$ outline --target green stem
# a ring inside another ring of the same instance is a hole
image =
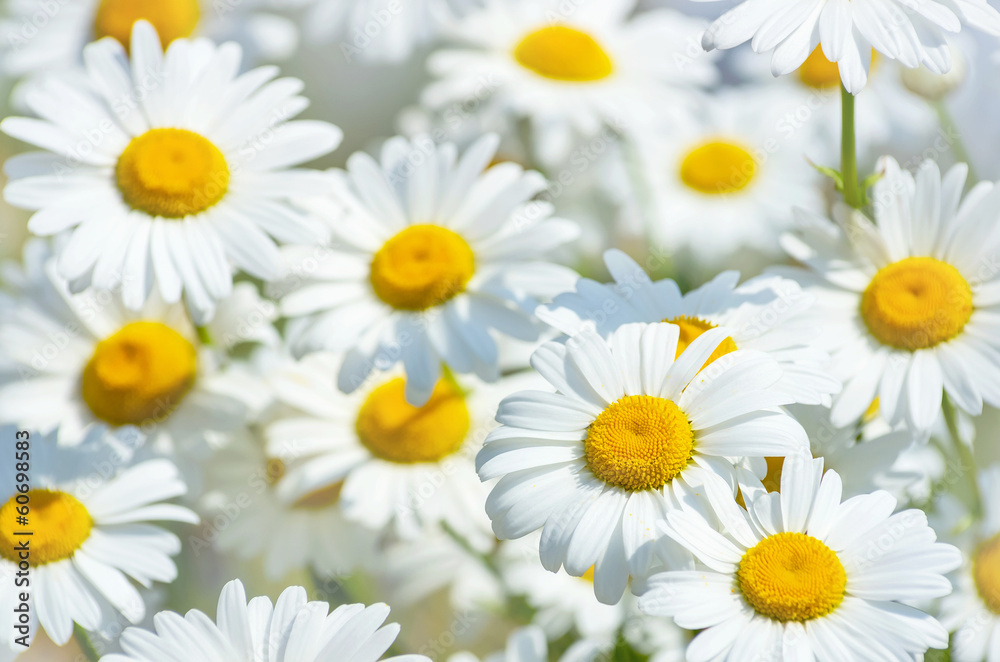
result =
[[[947,134],[946,138],[957,161],[966,163],[968,167],[968,177],[969,181],[974,182],[978,181],[971,160],[969,153],[962,139],[962,133],[955,122],[943,101],[937,101],[933,105],[937,113],[941,127]]]
[[[980,493],[975,470],[976,464],[971,450],[962,440],[958,428],[957,414],[953,404],[945,394],[942,401],[942,409],[947,428],[961,465],[962,475],[970,477],[966,482],[969,492],[970,508],[974,519],[978,519],[982,513],[982,499]]]
[[[864,191],[860,189],[857,167],[855,128],[855,97],[842,86],[841,90],[842,112],[841,170],[845,202],[853,208],[859,209],[864,206]]]
[[[199,340],[203,345],[212,345],[212,339],[208,327],[204,326],[197,326],[196,329]]]
[[[100,656],[90,639],[86,630],[78,624],[74,623],[74,636],[81,650],[86,658],[90,662],[98,662]]]

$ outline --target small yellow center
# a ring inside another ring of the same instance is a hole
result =
[[[757,168],[756,160],[748,150],[738,145],[723,141],[712,141],[700,145],[688,152],[680,164],[680,179],[690,188],[700,193],[711,195],[724,195],[739,192],[748,186],[754,178]]]
[[[833,88],[839,88],[841,84],[841,78],[838,64],[828,60],[824,54],[821,46],[817,46],[800,67],[797,72],[800,82],[809,87],[819,90],[829,90]],[[877,62],[877,56],[876,51],[872,50],[872,58],[870,70],[874,70]]]
[[[613,71],[613,65],[609,56],[592,36],[576,29],[563,26],[549,26],[531,33],[524,37],[514,50],[514,57],[520,65],[546,78],[568,82],[590,82],[600,80],[610,76]]]
[[[463,394],[455,389],[447,380],[439,381],[427,403],[417,408],[405,401],[405,382],[403,378],[397,378],[375,389],[368,397],[360,409],[356,423],[356,430],[361,442],[374,456],[390,462],[403,463],[435,462],[458,450],[462,446],[470,427],[470,418]]]
[[[386,242],[374,256],[371,264],[370,281],[377,296],[383,301],[396,309],[422,311],[446,302],[464,291],[475,270],[475,259],[472,250],[462,237],[449,229],[433,225],[415,225],[407,228]]]
[[[96,38],[111,37],[117,40],[128,49],[133,25],[138,20],[147,20],[155,27],[164,48],[176,39],[190,36],[194,31],[200,19],[201,12],[198,0],[102,0],[96,12],[94,27]]]
[[[1000,535],[997,535],[980,546],[975,554],[973,562],[973,574],[977,590],[980,596],[989,609],[996,614],[1000,614]]]
[[[162,128],[151,130],[133,139],[120,156],[116,170],[117,184],[125,202],[133,208],[154,216],[169,218],[180,218],[201,213],[218,203],[225,195],[229,187],[230,172],[225,158],[218,148],[199,134],[184,129]]]
[[[602,411],[590,426],[584,443],[587,464],[594,475],[609,484],[631,491],[637,491],[661,488],[681,472],[691,460],[694,444],[694,436],[690,424],[678,406],[670,400],[646,395],[634,395],[621,398]]]
[[[581,579],[591,583],[591,585],[594,581],[595,566],[592,566],[586,570],[580,578]]]
[[[20,496],[27,497],[27,504],[17,504],[16,495],[0,507],[0,557],[15,563],[22,561],[16,548],[23,541],[28,541],[29,553],[28,563],[32,566],[38,566],[70,558],[90,536],[93,520],[85,507],[73,496],[64,492],[41,489],[33,489]],[[17,509],[27,505],[28,515],[21,515]],[[17,536],[21,532],[33,534],[29,536]],[[28,520],[25,525],[20,516]]]
[[[836,553],[819,540],[802,533],[785,532],[769,536],[747,551],[740,562],[737,577],[738,587],[746,600],[758,613],[778,621],[807,621],[829,614],[840,605],[844,597],[846,586],[846,572]]]
[[[913,351],[932,347],[959,335],[973,312],[972,292],[970,286],[954,266],[929,257],[911,257],[889,265],[877,272],[863,294],[861,302],[861,314],[871,334],[883,344],[899,349]]]
[[[694,317],[680,316],[661,320],[663,322],[677,325],[680,329],[679,337],[675,357],[675,361],[689,347],[691,343],[709,329],[716,328],[716,324]],[[716,348],[702,367],[702,369],[724,355],[737,351],[737,346],[731,337],[726,337]]]
[[[194,383],[197,366],[196,351],[192,344],[170,327],[158,322],[141,321],[128,324],[113,335],[98,343],[92,357],[83,371],[81,383],[83,399],[96,417],[113,425],[140,424],[144,422],[162,420],[178,405]]]

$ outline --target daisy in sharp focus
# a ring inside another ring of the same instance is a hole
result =
[[[277,60],[291,55],[297,43],[297,31],[293,23],[286,18],[262,11],[261,0],[246,0],[221,4],[208,0],[77,0],[43,3],[36,0],[3,0],[0,4],[0,32],[6,36],[0,43],[0,72],[13,76],[40,74],[68,70],[81,65],[85,44],[109,36],[129,48],[132,26],[139,20],[149,21],[158,32],[164,47],[180,38],[206,36],[217,42],[233,40],[241,44],[250,59]]]
[[[799,211],[800,229],[782,239],[788,254],[808,267],[774,270],[799,282],[817,301],[803,317],[824,331],[816,342],[832,356],[831,371],[845,384],[834,400],[831,419],[837,427],[857,422],[877,396],[882,417],[892,426],[904,420],[915,432],[926,433],[939,416],[943,391],[958,407],[973,416],[981,414],[983,404],[1000,405],[1000,324],[995,320],[1000,306],[1000,273],[992,261],[1000,247],[1000,232],[995,231],[1000,195],[991,182],[978,183],[962,200],[967,171],[965,164],[955,166],[942,176],[934,162],[926,160],[915,175],[902,170],[893,159],[886,157],[880,163],[881,178],[871,191],[875,223],[841,206],[836,212],[837,223]]]
[[[279,276],[279,255],[275,241],[312,244],[324,238],[324,228],[290,203],[294,198],[323,192],[328,184],[324,174],[292,167],[325,154],[338,146],[342,134],[334,125],[316,121],[286,121],[307,107],[300,80],[275,78],[277,69],[266,66],[238,76],[242,49],[230,42],[217,47],[205,40],[176,39],[164,54],[154,27],[140,20],[132,32],[130,57],[115,39],[104,39],[85,47],[86,79],[51,77],[32,87],[26,95],[27,105],[42,118],[8,117],[0,125],[4,133],[44,149],[7,159],[5,170],[11,180],[3,192],[8,203],[35,212],[27,227],[33,234],[47,236],[73,230],[59,257],[59,270],[77,292],[91,284],[103,290],[120,283],[122,300],[130,310],[139,310],[155,288],[167,303],[179,302],[182,293],[196,323],[210,321],[216,304],[231,293],[233,266],[265,281]]]
[[[129,465],[127,457],[108,444],[102,435],[89,435],[74,447],[57,447],[54,438],[30,435],[30,480],[28,525],[18,522],[19,493],[15,489],[15,428],[7,426],[0,430],[11,450],[0,455],[0,469],[6,477],[0,488],[0,579],[12,587],[20,559],[14,547],[29,540],[31,639],[40,625],[55,644],[64,645],[73,634],[74,622],[91,632],[99,629],[110,611],[118,611],[133,624],[145,617],[145,604],[133,580],[148,589],[154,582],[172,582],[178,573],[172,558],[182,550],[179,537],[151,523],[165,521],[195,523],[199,520],[191,510],[165,501],[187,493],[176,466],[161,458]],[[4,622],[0,642],[13,650],[24,650],[13,643],[17,590],[0,590],[0,610]],[[32,533],[30,537],[17,535],[26,530]]]
[[[345,392],[354,392],[377,370],[386,370],[401,360],[406,372],[406,401],[417,406],[427,403],[442,373],[442,363],[457,373],[473,373],[492,383],[499,377],[497,335],[502,334],[526,341],[536,341],[542,328],[531,314],[541,299],[546,300],[569,284],[575,276],[570,269],[541,261],[550,251],[576,238],[580,228],[570,221],[551,217],[553,205],[533,198],[547,187],[544,177],[508,161],[491,166],[499,138],[487,134],[459,156],[453,144],[436,145],[428,138],[393,138],[384,144],[379,163],[363,152],[350,156],[347,171],[335,171],[335,185],[328,197],[310,203],[315,214],[328,220],[335,235],[335,249],[318,257],[314,248],[286,250],[289,271],[297,276],[295,288],[280,302],[283,315],[294,318],[288,326],[288,340],[297,352],[322,349],[346,353],[338,374],[338,387]]]
[[[771,276],[759,276],[738,285],[739,272],[725,271],[708,283],[685,294],[672,279],[653,282],[641,266],[620,250],[612,249],[604,253],[604,263],[615,282],[603,285],[587,278],[580,278],[573,291],[558,295],[551,304],[541,306],[537,312],[539,318],[566,334],[572,335],[587,327],[606,337],[624,324],[667,322],[681,327],[675,359],[697,338],[709,329],[724,326],[733,333],[720,344],[713,359],[744,348],[766,352],[781,365],[784,374],[777,385],[793,402],[830,405],[830,394],[838,392],[841,385],[830,374],[828,368],[829,356],[808,343],[819,331],[802,322],[802,313],[810,308],[813,298],[792,280]]]
[[[764,353],[743,349],[715,358],[730,332],[723,327],[707,330],[677,356],[681,327],[671,324],[625,324],[605,339],[586,329],[564,343],[548,342],[536,351],[531,363],[558,392],[526,391],[504,398],[495,418],[503,425],[489,434],[476,462],[482,480],[498,479],[485,506],[498,539],[517,539],[541,528],[540,554],[543,566],[554,573],[562,566],[577,578],[593,567],[595,596],[609,605],[619,601],[630,577],[643,577],[652,560],[656,521],[673,508],[694,507],[694,496],[709,473],[721,476],[735,488],[738,462],[751,457],[763,477],[763,457],[801,453],[808,444],[802,427],[777,407],[791,401],[784,392],[773,388],[782,376],[781,366]]]
[[[761,659],[833,662],[852,660],[867,662],[918,660],[929,648],[947,648],[948,632],[932,617],[904,603],[941,597],[950,593],[950,584],[944,575],[962,562],[957,548],[937,541],[924,513],[916,509],[894,513],[897,501],[883,491],[841,501],[841,481],[836,471],[823,472],[823,461],[800,456],[786,459],[779,493],[768,493],[762,488],[746,495],[746,511],[733,500],[730,487],[717,480],[705,481],[705,491],[723,527],[721,533],[693,512],[668,512],[662,531],[690,550],[700,564],[695,569],[660,573],[646,581],[639,608],[650,614],[670,616],[682,627],[700,631],[687,650],[688,662],[724,659]]]
[[[731,48],[750,40],[753,50],[758,53],[772,51],[771,70],[775,76],[788,74],[799,68],[819,45],[826,58],[838,65],[841,81],[848,92],[855,95],[865,87],[874,50],[910,69],[922,65],[937,75],[948,72],[953,62],[945,35],[959,32],[963,24],[1000,36],[1000,13],[985,0],[928,0],[918,3],[901,0],[801,0],[791,3],[768,0],[745,0],[716,20],[705,33],[702,42],[706,50]]]
[[[154,632],[131,627],[122,634],[120,642],[123,653],[103,656],[101,662],[173,662],[178,659],[214,659],[236,662],[372,662],[383,659],[387,662],[430,662],[426,656],[417,655],[382,656],[393,644],[400,630],[398,624],[383,625],[390,611],[386,604],[344,604],[332,610],[327,602],[309,601],[304,587],[295,586],[285,589],[274,604],[268,597],[255,597],[248,602],[242,582],[234,580],[225,585],[220,595],[215,622],[202,612],[193,609],[183,616],[167,611],[158,613],[154,620]]]
[[[486,106],[499,105],[508,113],[531,121],[536,155],[543,164],[552,165],[564,160],[580,138],[593,139],[608,129],[620,132],[689,105],[692,87],[711,84],[717,76],[712,57],[698,50],[698,40],[705,27],[703,22],[669,10],[649,11],[629,19],[635,0],[585,0],[566,4],[555,0],[489,0],[456,24],[450,33],[465,47],[440,50],[432,55],[428,67],[439,79],[424,91],[423,102],[438,109],[457,108],[474,99]]]

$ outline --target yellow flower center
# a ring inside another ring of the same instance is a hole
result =
[[[427,403],[417,408],[405,401],[405,382],[403,378],[397,378],[375,389],[368,397],[360,409],[356,423],[356,430],[361,442],[374,456],[392,462],[403,463],[435,462],[458,450],[462,445],[470,428],[470,417],[463,394],[445,380],[439,381]]]
[[[716,324],[694,317],[681,316],[661,320],[661,322],[674,324],[681,328],[675,355],[675,361],[689,347],[691,343],[709,329],[716,328]],[[735,343],[731,337],[726,337],[712,353],[701,369],[705,367],[722,356],[734,352],[738,349]]]
[[[591,583],[595,582],[594,581],[595,566],[590,566],[592,567],[588,568],[580,578]]]
[[[197,360],[196,351],[192,344],[170,327],[158,322],[141,321],[128,324],[113,335],[98,343],[92,357],[83,371],[81,383],[83,399],[96,417],[113,425],[140,424],[144,422],[161,420],[173,411],[193,385],[196,376]]]
[[[375,255],[371,263],[370,280],[376,294],[382,301],[397,309],[421,311],[446,302],[464,291],[475,270],[475,259],[472,250],[463,238],[451,230],[433,225],[414,225],[405,229],[387,241]]]
[[[680,179],[690,188],[700,193],[712,195],[723,195],[739,192],[748,186],[756,175],[757,162],[747,149],[733,143],[721,141],[712,141],[700,145],[688,152],[680,164]]]
[[[190,36],[194,31],[200,19],[201,12],[198,0],[102,0],[97,10],[94,24],[95,38],[112,37],[129,49],[132,29],[135,22],[143,19],[151,23],[156,29],[164,48],[176,39]]]
[[[823,53],[821,46],[817,46],[798,69],[799,80],[806,86],[820,90],[827,90],[840,87],[841,81],[838,64],[828,60]],[[874,70],[877,60],[876,51],[872,50],[871,70]]]
[[[230,172],[225,158],[218,148],[199,134],[182,129],[163,128],[151,130],[133,139],[120,156],[116,170],[118,187],[125,202],[133,208],[154,216],[169,218],[179,218],[203,212],[222,200],[228,189]]]
[[[846,587],[846,572],[836,553],[819,540],[802,533],[785,532],[769,536],[747,551],[741,560],[737,574],[738,587],[746,600],[758,613],[778,621],[808,621],[831,613],[842,602]]]
[[[933,347],[958,335],[963,329],[973,311],[972,292],[970,286],[954,266],[929,257],[911,257],[889,265],[878,271],[862,295],[861,314],[871,334],[883,344],[899,349],[911,351]]]
[[[973,562],[973,574],[977,590],[980,596],[989,609],[996,614],[1000,614],[1000,534],[981,545],[975,554]]]
[[[678,406],[670,400],[646,395],[635,395],[622,397],[606,408],[589,427],[585,445],[585,454],[588,466],[595,476],[609,484],[631,491],[659,489],[669,482],[687,466],[692,457],[694,437],[690,424]]]
[[[555,80],[570,82],[588,82],[600,80],[610,76],[613,71],[613,65],[609,56],[595,39],[587,33],[564,26],[549,26],[531,33],[524,37],[514,50],[514,57],[520,65],[544,77]]]
[[[22,541],[28,541],[29,551],[28,563],[32,566],[38,566],[70,558],[90,536],[93,520],[85,507],[73,496],[64,492],[41,489],[33,489],[21,496],[27,498],[28,515],[22,515],[17,511],[22,505],[17,502],[16,497],[11,497],[0,509],[0,557],[15,563],[22,561],[16,548]],[[28,524],[18,524],[18,517],[26,517]],[[31,536],[17,536],[23,532],[31,532]]]

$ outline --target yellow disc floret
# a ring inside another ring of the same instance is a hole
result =
[[[116,170],[117,184],[125,202],[133,208],[153,216],[169,218],[180,218],[201,213],[219,202],[225,195],[229,187],[230,172],[224,156],[216,146],[199,134],[184,129],[162,128],[151,130],[133,139],[120,156]]]
[[[708,330],[716,327],[716,325],[696,317],[680,316],[666,319],[660,321],[677,325],[680,329],[677,347],[675,354],[675,359],[680,357],[684,350],[688,348],[692,342]],[[737,347],[732,337],[726,337],[716,348],[702,367],[702,369],[722,356],[736,351]]]
[[[798,77],[804,85],[817,89],[823,90],[840,87],[841,79],[838,64],[827,59],[822,50],[821,46],[817,46],[798,69]]]
[[[694,433],[684,414],[674,402],[663,398],[645,395],[624,396],[610,405],[590,424],[584,445],[587,464],[594,475],[609,484],[631,491],[659,489],[680,473],[691,460],[694,444]]]
[[[531,33],[524,37],[514,50],[514,57],[520,65],[544,77],[555,80],[569,82],[589,82],[603,79],[611,75],[613,68],[611,59],[601,46],[591,35],[576,29],[564,26],[549,26]]]
[[[20,515],[18,508],[24,505],[17,502],[17,495],[9,499],[0,509],[0,557],[15,563],[22,561],[15,548],[22,541],[27,540],[29,544],[29,554],[28,563],[33,567],[71,558],[89,537],[93,526],[93,520],[85,507],[73,496],[65,492],[42,489],[33,489],[20,496],[29,509],[26,516]],[[26,517],[28,524],[18,524],[18,517]],[[31,532],[31,536],[18,536],[23,532]]]
[[[405,229],[387,241],[375,255],[371,264],[370,281],[377,296],[383,301],[396,309],[421,311],[446,302],[464,291],[475,270],[475,259],[472,250],[463,238],[451,230],[435,225],[414,225]]]
[[[435,462],[458,450],[462,446],[470,427],[470,419],[464,395],[444,379],[436,385],[431,397],[423,406],[414,407],[405,400],[405,382],[403,378],[397,378],[375,389],[368,397],[360,409],[356,423],[356,430],[361,443],[375,456],[384,460],[399,463]]]
[[[864,292],[861,301],[861,314],[871,334],[883,344],[899,349],[912,351],[929,348],[951,339],[960,334],[973,312],[972,292],[969,285],[955,267],[930,257],[911,257],[891,264],[878,271]]]
[[[977,550],[973,560],[973,575],[978,593],[989,609],[996,614],[1000,615],[1000,534],[982,544]]]
[[[144,19],[152,24],[156,29],[164,48],[176,39],[190,36],[194,31],[200,19],[201,12],[198,0],[102,0],[96,12],[94,28],[96,38],[113,37],[128,49],[133,25],[136,21]]]
[[[700,193],[711,195],[722,195],[736,193],[747,187],[754,178],[757,168],[756,160],[748,150],[736,144],[724,141],[711,141],[700,145],[689,151],[682,160],[680,167],[680,179],[690,188]]]
[[[837,608],[844,598],[846,586],[846,572],[836,553],[819,540],[803,533],[786,532],[769,536],[747,551],[740,562],[737,574],[738,588],[748,603],[760,614],[778,621],[806,621],[827,615]]]
[[[92,357],[83,371],[81,383],[83,399],[96,417],[114,425],[138,424],[162,420],[178,405],[194,383],[197,367],[196,351],[190,342],[173,329],[159,322],[141,321],[128,324],[113,335],[98,343]]]

